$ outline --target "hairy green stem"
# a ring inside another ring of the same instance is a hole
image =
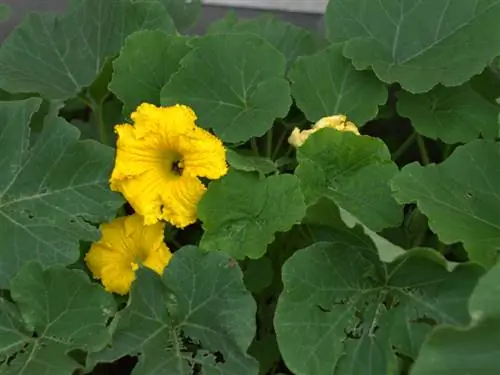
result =
[[[109,141],[106,126],[103,115],[103,108],[102,103],[94,106],[93,111],[96,118],[100,142],[107,145]]]
[[[257,143],[256,138],[252,138],[250,141],[250,145],[252,150],[256,156],[258,156],[260,155],[259,150]]]
[[[413,132],[401,145],[397,150],[393,153],[392,158],[394,161],[400,158],[408,149],[413,143],[414,142],[416,137],[417,137],[417,133]]]
[[[427,150],[425,145],[425,141],[423,137],[419,134],[417,134],[416,141],[417,139],[417,144],[419,149],[422,161],[422,162],[424,165],[428,165],[430,162],[430,158]]]
[[[266,137],[266,156],[270,158],[272,157],[273,149],[273,128],[272,128],[267,132]]]
[[[275,160],[278,155],[281,148],[287,136],[287,135],[286,131],[283,131],[280,136],[278,140],[277,144],[271,156],[272,160]]]

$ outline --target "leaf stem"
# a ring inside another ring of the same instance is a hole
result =
[[[413,143],[414,142],[416,137],[417,137],[417,133],[413,132],[400,146],[393,154],[392,158],[394,161],[400,158],[408,149]]]
[[[102,103],[98,105],[94,105],[93,111],[96,117],[98,130],[99,134],[99,138],[102,144],[108,145],[109,140],[108,137],[106,126],[103,115],[103,108]]]
[[[427,150],[425,145],[425,141],[423,137],[419,134],[418,133],[416,139],[420,154],[421,158],[424,165],[428,165],[430,162],[430,158]]]
[[[273,129],[271,126],[271,129],[267,132],[266,137],[266,156],[270,158],[272,157],[273,149]]]
[[[278,141],[274,151],[273,152],[271,158],[273,160],[275,160],[278,155],[281,148],[287,136],[287,132],[285,131],[283,131],[278,139]]]
[[[250,145],[252,150],[255,154],[257,156],[259,156],[260,155],[259,150],[257,143],[256,138],[252,138],[250,141]]]

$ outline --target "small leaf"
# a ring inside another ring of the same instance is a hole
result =
[[[435,329],[421,348],[420,353],[411,371],[411,375],[448,375],[495,374],[500,373],[500,364],[498,360],[500,353],[498,343],[500,339],[500,310],[498,300],[500,281],[500,265],[496,265],[485,275],[479,281],[469,301],[469,312],[472,320],[468,327],[460,327],[442,326]]]
[[[176,252],[172,260],[166,269],[162,280],[149,269],[138,270],[138,278],[133,284],[130,299],[126,308],[121,313],[114,333],[112,346],[91,358],[92,362],[110,362],[128,354],[141,353],[139,363],[133,371],[132,375],[160,374],[159,368],[162,374],[190,374],[193,366],[200,365],[203,372],[208,374],[235,375],[258,375],[258,363],[246,354],[256,330],[255,321],[256,305],[250,293],[244,287],[241,271],[238,266],[230,266],[231,260],[227,255],[220,253],[205,253],[194,247],[185,247]],[[222,356],[222,362],[216,359],[216,352]]]
[[[202,10],[202,0],[157,0],[163,4],[172,18],[174,22],[177,29],[182,32],[186,30],[196,22]]]
[[[288,81],[284,78],[286,61],[283,55],[267,42],[258,36],[249,34],[218,34],[205,36],[191,41],[195,49],[182,60],[180,69],[165,86],[161,93],[161,101],[162,105],[186,104],[193,108],[199,118],[198,123],[201,127],[213,129],[216,135],[224,141],[234,143],[246,141],[252,137],[261,136],[271,128],[275,119],[285,117],[291,105],[290,91]]]
[[[138,105],[144,102],[160,105],[160,93],[162,88],[179,68],[179,62],[190,49],[187,44],[188,38],[168,35],[161,31],[142,31],[135,33],[128,37],[119,57],[113,63],[114,70],[112,80],[109,87],[124,104],[124,113],[127,117],[135,110]]]
[[[331,0],[326,15],[326,26],[329,39],[333,42],[346,42],[344,53],[346,57],[351,58],[356,69],[361,70],[371,67],[380,79],[387,83],[399,82],[405,90],[415,93],[428,91],[438,83],[448,86],[458,86],[483,70],[492,59],[500,54],[500,30],[498,20],[500,16],[500,3],[495,0],[461,1],[435,0],[408,1],[383,0]]]
[[[436,324],[460,324],[467,320],[466,301],[482,271],[480,267],[470,265],[457,267],[451,272],[447,272],[442,259],[437,257],[434,251],[412,250],[386,266],[379,261],[373,244],[355,228],[355,230],[339,232],[332,242],[320,242],[296,252],[283,266],[284,289],[278,301],[275,323],[279,346],[287,367],[295,374],[341,375],[348,374],[388,374],[395,361],[395,352],[412,355],[411,347],[419,348],[427,332]]]
[[[299,177],[306,200],[309,206],[317,201],[322,197],[327,197],[354,216],[371,229],[377,231],[390,227],[398,226],[402,219],[402,209],[393,198],[390,191],[389,182],[398,171],[397,167],[391,160],[390,152],[381,140],[366,136],[358,136],[348,132],[340,132],[333,129],[321,129],[310,136],[306,142],[298,150],[297,156],[299,163],[295,173]]]
[[[499,135],[498,115],[500,107],[490,103],[467,84],[456,88],[447,88],[439,86],[427,93],[414,95],[407,92],[400,92],[397,104],[398,113],[402,116],[409,118],[417,132],[431,139],[439,139],[449,144],[470,142],[482,135],[486,138],[493,139]]]
[[[45,267],[58,264],[67,265],[77,260],[80,240],[92,241],[99,238],[99,232],[95,226],[90,224],[110,220],[123,202],[120,196],[109,191],[108,181],[113,161],[113,149],[93,141],[78,141],[79,131],[61,118],[50,115],[46,117],[44,128],[30,149],[29,122],[42,101],[34,98],[22,101],[0,102],[0,171],[0,236],[2,243],[0,250],[0,288],[8,288],[9,280],[26,261],[36,260]]]
[[[226,154],[229,165],[233,168],[237,170],[248,172],[257,172],[264,175],[267,174],[272,173],[277,171],[277,164],[268,158],[258,156],[250,155],[246,155],[237,152],[227,148]]]
[[[257,35],[266,40],[282,53],[286,58],[289,64],[293,63],[299,56],[311,55],[324,46],[327,45],[326,41],[307,30],[278,19],[274,16],[266,14],[257,18],[246,20],[242,20],[234,19],[232,16],[226,17],[212,24],[209,29],[209,33],[217,34],[218,33],[251,33]]]
[[[246,257],[257,259],[265,254],[267,245],[273,241],[276,232],[283,232],[288,230],[302,219],[305,213],[304,197],[301,193],[298,179],[291,175],[275,175],[265,178],[260,178],[252,174],[231,171],[228,175],[217,181],[212,182],[198,207],[198,214],[205,232],[201,240],[200,247],[210,251],[221,251],[228,254],[237,259],[242,259]]]
[[[49,99],[66,99],[74,97],[84,88],[89,86],[99,74],[105,62],[119,52],[126,36],[138,30],[159,29],[174,33],[173,22],[163,6],[155,1],[133,3],[128,0],[86,0],[73,3],[68,14],[58,18],[52,15],[31,13],[21,24],[3,43],[0,49],[0,86],[6,90],[14,93],[23,92],[36,92]]]
[[[265,256],[261,258],[254,260],[248,260],[245,267],[244,272],[244,281],[247,289],[253,293],[259,293],[270,285],[271,285],[273,278],[273,266],[272,261],[267,257]]]
[[[360,127],[370,120],[376,117],[378,110],[378,106],[384,104],[387,99],[387,90],[385,85],[378,80],[372,72],[355,70],[351,64],[342,54],[342,44],[332,44],[330,47],[312,56],[299,58],[290,72],[289,77],[292,82],[292,94],[296,101],[297,105],[305,114],[309,120],[315,122],[324,117],[339,114],[343,114]]]
[[[90,352],[100,350],[111,340],[105,324],[114,313],[116,308],[113,298],[98,285],[90,283],[86,274],[80,271],[67,269],[60,267],[43,270],[38,263],[28,263],[12,281],[11,296],[19,307],[20,315],[11,304],[0,298],[0,330],[9,332],[5,337],[3,332],[0,341],[5,341],[0,350],[0,373],[7,375],[28,374],[68,375],[83,367],[67,354],[77,349]]]
[[[498,195],[498,186],[500,186],[500,177],[498,173],[498,166],[500,162],[500,144],[491,141],[477,140],[466,145],[458,147],[448,159],[439,165],[430,165],[423,167],[415,163],[405,166],[392,182],[395,198],[402,203],[416,203],[423,214],[428,217],[431,230],[437,234],[442,242],[446,244],[452,244],[456,242],[462,242],[470,257],[486,266],[492,265],[500,247],[500,199]]]

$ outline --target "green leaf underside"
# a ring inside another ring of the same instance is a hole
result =
[[[228,175],[217,181],[212,182],[198,207],[198,215],[205,231],[200,243],[200,247],[206,250],[224,252],[237,259],[243,259],[247,257],[256,259],[261,257],[265,254],[267,246],[273,241],[276,232],[284,232],[288,230],[295,224],[299,223],[305,214],[304,198],[301,191],[298,179],[292,175],[275,175],[265,178],[260,178],[254,174],[231,171]]]
[[[436,328],[422,347],[418,358],[411,371],[411,375],[457,375],[482,374],[486,375],[500,373],[500,364],[499,360],[500,350],[498,343],[500,339],[500,308],[497,302],[500,290],[500,266],[498,264],[479,280],[469,301],[469,312],[472,320],[468,327],[453,327],[445,326]]]
[[[228,17],[214,23],[210,27],[208,32],[213,34],[222,33],[251,33],[257,35],[266,40],[282,53],[286,58],[289,64],[293,63],[299,56],[306,56],[314,53],[326,44],[324,40],[305,29],[296,26],[287,22],[282,21],[271,15],[265,15],[251,20],[239,20]]]
[[[118,195],[110,192],[108,188],[108,181],[113,159],[113,150],[94,141],[78,141],[79,131],[61,118],[50,116],[46,118],[43,131],[37,138],[36,142],[30,149],[29,123],[35,111],[39,108],[41,100],[33,99],[0,103],[0,215],[0,237],[2,241],[0,248],[0,288],[7,288],[10,279],[26,261],[35,260],[44,266],[73,263],[78,258],[79,240],[96,240],[99,235],[97,228],[88,222],[99,223],[111,219],[122,202]]]
[[[439,0],[424,0],[420,1],[406,0],[331,0],[326,13],[326,26],[329,39],[333,42],[346,42],[344,53],[346,57],[350,58],[357,69],[364,69],[371,67],[381,80],[388,83],[399,82],[405,90],[416,93],[428,91],[439,82],[449,87],[462,84],[476,74],[480,73],[492,59],[500,54],[500,27],[498,21],[500,14],[500,0],[459,1]]]
[[[440,139],[444,142],[451,144],[471,141],[482,135],[486,138],[493,139],[499,135],[498,115],[500,107],[489,102],[467,84],[454,88],[439,86],[427,93],[421,94],[411,94],[407,92],[401,92],[398,99],[397,106],[398,112],[401,116],[408,117],[416,131],[425,136],[432,139]]]
[[[161,31],[143,31],[135,33],[128,37],[124,46],[121,51],[119,56],[113,63],[113,76],[109,88],[124,104],[124,114],[129,117],[138,105],[145,102],[156,105],[160,105],[160,93],[162,88],[179,68],[179,62],[190,49],[187,43],[189,39],[185,37],[168,35]]]
[[[10,302],[0,299],[0,363],[0,373],[5,375],[24,374],[68,375],[83,366],[67,354],[71,351],[78,349],[90,352],[100,350],[111,340],[105,326],[106,322],[115,312],[115,305],[113,297],[96,284],[91,284],[87,276],[82,271],[54,268],[43,271],[38,263],[28,263],[12,281],[12,297],[17,304],[19,311]]]
[[[192,367],[199,364],[204,374],[258,375],[258,363],[246,353],[255,333],[255,321],[256,305],[251,295],[244,287],[241,271],[238,266],[233,264],[227,255],[220,253],[205,253],[192,246],[178,250],[166,269],[162,279],[148,269],[138,270],[138,278],[133,284],[130,299],[126,308],[119,313],[119,320],[113,336],[113,343],[111,347],[91,357],[91,361],[109,362],[128,354],[142,353],[138,364],[132,373],[134,375],[145,375],[173,373],[183,375],[192,374]],[[216,361],[215,352],[220,353],[225,363]]]
[[[399,225],[402,219],[402,209],[392,197],[389,182],[397,172],[397,167],[391,160],[390,152],[381,140],[366,136],[358,136],[348,132],[341,132],[327,128],[312,134],[304,144],[298,150],[297,156],[299,163],[295,173],[299,177],[306,200],[309,206],[322,197],[326,197],[332,200],[340,207],[353,215],[372,230],[379,231],[385,228]]]
[[[90,85],[98,75],[106,61],[118,53],[127,35],[139,30],[150,29],[160,29],[171,33],[175,31],[172,21],[165,8],[159,2],[132,2],[128,0],[87,0],[75,2],[67,15],[59,17],[53,15],[32,13],[28,16],[15,31],[10,34],[0,49],[0,86],[10,92],[36,92],[47,98],[64,100],[75,96],[84,88]]]
[[[310,121],[316,122],[323,117],[339,114],[345,114],[349,119],[359,126],[376,117],[378,110],[378,106],[384,104],[387,99],[387,90],[385,85],[378,80],[372,72],[355,70],[351,63],[342,54],[342,44],[333,44],[328,48],[312,56],[299,58],[288,75],[292,83],[292,94],[298,106]]]
[[[294,254],[283,266],[284,290],[278,302],[275,318],[275,325],[279,346],[287,367],[295,374],[341,375],[346,374],[388,374],[395,364],[394,351],[414,358],[425,337],[435,324],[461,324],[467,320],[466,302],[482,270],[475,265],[459,266],[450,273],[432,250],[413,250],[387,265],[381,263],[370,240],[357,231],[339,232],[331,242],[319,242]]]
[[[415,163],[405,166],[392,182],[395,198],[402,203],[416,203],[421,211],[428,217],[431,230],[437,234],[442,242],[449,244],[459,242],[463,243],[471,258],[482,263],[487,264],[496,258],[500,243],[500,199],[498,195],[498,186],[500,186],[500,177],[498,173],[498,166],[500,162],[500,144],[491,141],[477,140],[466,145],[458,147],[450,157],[441,164],[423,167]]]
[[[291,105],[289,82],[284,78],[286,61],[285,57],[264,39],[252,34],[219,34],[205,36],[190,42],[196,48],[181,61],[181,68],[164,87],[161,93],[161,105],[171,105],[182,103],[193,108],[199,118],[198,124],[205,128],[211,128],[219,138],[227,142],[235,143],[246,141],[251,138],[262,135],[271,128],[275,119],[285,117]]]
[[[226,155],[228,163],[231,167],[237,170],[248,172],[258,172],[262,174],[267,174],[272,173],[277,171],[277,165],[275,162],[268,158],[240,153],[230,149],[226,149]]]

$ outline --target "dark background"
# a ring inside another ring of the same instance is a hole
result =
[[[265,10],[260,10],[244,8],[234,8],[219,6],[204,5],[202,13],[194,26],[188,33],[198,34],[203,32],[210,23],[221,18],[230,10],[234,10],[240,18],[250,18],[261,15],[265,13],[271,13],[282,19],[302,27],[312,30],[320,30],[322,15],[316,14],[295,13]],[[0,0],[0,3],[9,4],[12,10],[12,14],[10,19],[0,25],[0,41],[3,41],[13,28],[23,19],[25,15],[31,12],[53,12],[64,13],[69,0]]]

